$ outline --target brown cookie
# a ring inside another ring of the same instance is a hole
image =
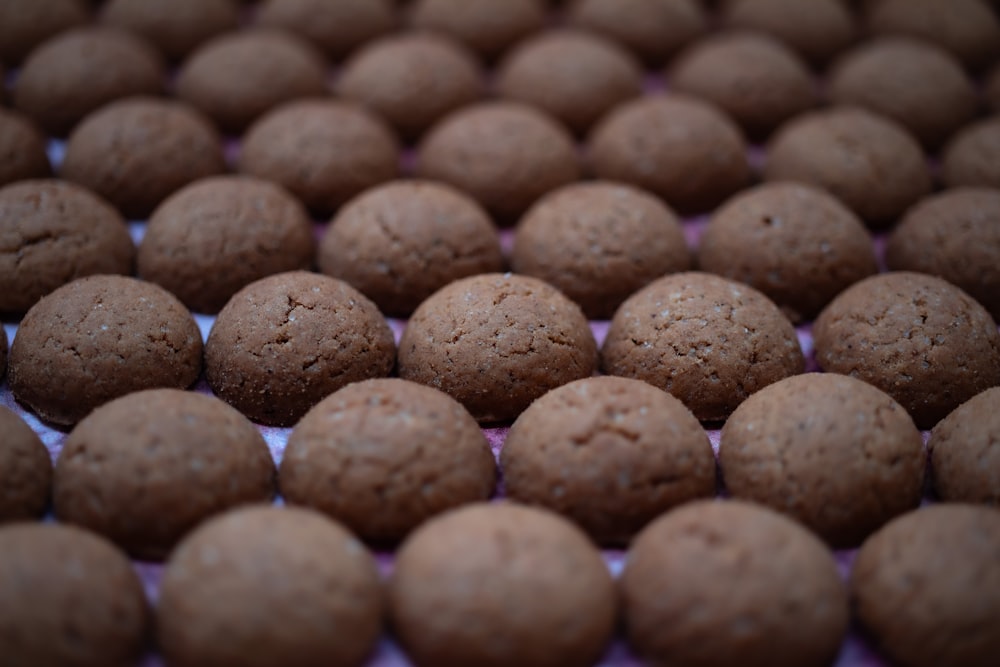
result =
[[[630,183],[654,193],[683,214],[704,212],[748,184],[751,175],[745,152],[746,146],[741,131],[729,118],[714,107],[695,98],[682,95],[649,96],[620,105],[601,120],[590,133],[588,140],[588,159],[593,172],[600,178]]]
[[[628,639],[643,657],[657,664],[695,664],[705,667],[722,667],[737,664],[759,667],[824,667],[834,662],[846,633],[849,619],[847,596],[831,554],[820,541],[794,522],[765,508],[736,501],[707,501],[692,503],[667,514],[648,526],[633,543],[620,582]]]
[[[948,188],[962,186],[1000,188],[1000,115],[996,115],[971,124],[956,133],[942,153],[941,179]]]
[[[258,120],[245,135],[239,161],[239,171],[280,184],[301,200],[310,210],[327,215],[364,190],[392,179],[398,174],[399,146],[391,131],[381,120],[354,104],[330,100],[302,100],[281,106]]]
[[[192,53],[180,69],[175,84],[177,96],[211,118],[225,133],[241,133],[255,120],[273,108],[298,98],[321,96],[327,94],[326,73],[327,65],[319,51],[306,41],[290,33],[261,29],[227,33],[214,38]]]
[[[547,195],[528,211],[518,224],[511,260],[514,272],[542,279],[556,287],[578,304],[589,318],[608,319],[628,296],[663,274],[691,269],[691,258],[679,220],[673,212],[652,195],[624,184],[596,181],[565,186]]]
[[[599,554],[586,536],[569,522],[548,511],[510,504],[479,504],[450,512],[426,523],[407,540],[398,553],[389,588],[390,619],[408,658],[420,667],[471,665],[482,667],[583,667],[597,662],[612,636],[616,617],[616,601],[613,581]]]
[[[260,4],[256,11],[256,23],[262,26],[289,31],[301,35],[331,58],[341,58],[367,42],[394,29],[397,23],[396,8],[391,0],[267,0]]]
[[[808,185],[788,182],[776,182],[762,185],[736,195],[714,213],[701,238],[698,253],[698,265],[703,270],[751,285],[772,299],[794,323],[813,319],[827,303],[850,285],[878,271],[871,237],[859,219],[835,197]]]
[[[498,101],[472,105],[449,114],[426,134],[419,148],[418,176],[447,182],[469,193],[502,224],[511,224],[544,194],[579,178],[580,172],[576,150],[570,132],[543,112],[519,103]]]
[[[136,250],[124,220],[116,210],[90,191],[65,181],[52,179],[22,181],[0,188],[0,312],[23,313],[44,296],[60,286],[81,277],[98,274],[131,274]]]
[[[39,667],[116,667],[137,664],[145,648],[152,620],[141,584],[126,556],[104,539],[72,526],[22,522],[0,528],[0,580],[7,583],[0,588],[0,651],[6,664]]]
[[[57,289],[36,303],[22,319],[10,352],[9,384],[13,395],[44,419],[59,425],[73,425],[97,407],[114,399],[139,390],[161,387],[187,388],[198,379],[202,364],[202,340],[198,327],[191,315],[175,297],[156,285],[123,276],[92,276],[79,279]]]
[[[996,506],[1000,505],[1000,387],[995,387],[978,394],[961,405],[934,427],[928,445],[931,455],[931,474],[936,494],[941,500],[954,502],[982,503]]]
[[[492,60],[500,55],[511,46],[534,33],[541,31],[545,23],[545,9],[541,0],[504,0],[502,7],[493,0],[416,0],[410,10],[410,23],[413,28],[439,33],[455,39],[483,57]]]
[[[133,98],[112,103],[94,112],[77,125],[68,141],[60,175],[97,193],[114,205],[129,219],[144,219],[168,196],[190,182],[225,171],[222,147],[219,137],[205,118],[186,105],[171,101],[148,98]]]
[[[52,171],[46,150],[47,146],[46,137],[42,134],[34,123],[20,113],[0,108],[0,187],[19,180],[48,177]]]
[[[818,68],[823,67],[841,52],[847,49],[856,38],[858,31],[853,13],[839,0],[752,0],[733,0],[723,4],[721,20],[724,27],[765,33],[783,43]]]
[[[663,277],[644,288],[625,301],[615,314],[601,352],[602,369],[609,374],[643,380],[670,393],[681,401],[702,421],[724,420],[739,404],[756,391],[781,379],[804,372],[804,359],[793,326],[772,301],[751,287],[706,273],[690,272]]]
[[[327,230],[319,249],[318,260],[321,272],[347,282],[370,298],[388,315],[407,316],[434,292],[455,280],[478,274],[501,271],[503,264],[499,236],[489,217],[473,199],[449,186],[428,181],[408,180],[392,182],[369,190],[347,203],[339,212]]]
[[[18,65],[37,45],[62,32],[87,23],[90,19],[91,10],[84,0],[0,0],[0,60],[9,65]]]
[[[309,510],[260,506],[233,511],[206,522],[180,544],[172,554],[162,578],[157,619],[158,643],[169,665],[212,665],[216,667],[262,667],[279,664],[307,667],[354,667],[362,664],[373,649],[382,629],[383,595],[375,563],[363,546],[339,525]]]
[[[0,405],[0,461],[0,524],[11,521],[32,520],[41,517],[48,506],[52,485],[52,462],[48,451],[34,431],[14,412]],[[4,333],[0,349],[6,349],[6,337]]]
[[[994,508],[955,504],[942,504],[927,507],[896,519],[864,543],[854,563],[850,582],[852,609],[880,650],[897,664],[913,667],[937,667],[943,665],[961,665],[965,667],[991,667],[1000,653],[1000,635],[997,631],[997,619],[1000,615],[1000,511]]]
[[[101,16],[104,23],[131,31],[145,38],[170,60],[180,61],[203,43],[217,35],[236,28],[240,18],[239,4],[233,0],[172,0],[168,4],[158,0],[109,0],[103,7]]]
[[[898,272],[870,277],[847,289],[822,312],[813,328],[817,363],[826,371],[851,375],[883,390],[905,407],[920,429],[930,428],[960,404],[984,390],[1000,383],[1000,336],[996,324],[985,309],[964,292],[939,278],[916,273]]]
[[[272,274],[312,267],[314,244],[312,225],[303,206],[282,188],[270,182],[250,177],[220,176],[200,180],[178,191],[157,208],[150,219],[138,251],[137,271],[142,278],[161,285],[180,299],[186,306],[198,312],[215,313],[241,288],[254,281]]]
[[[271,276],[252,283],[236,293],[218,315],[206,344],[206,377],[214,392],[254,421],[269,425],[292,426],[319,401],[349,383],[388,375],[394,366],[395,348],[392,332],[376,306],[359,292],[344,282],[314,273],[292,272]]]
[[[452,282],[423,302],[410,319],[400,341],[398,367],[400,377],[443,390],[461,403],[481,422],[498,422],[515,418],[534,400],[552,389],[577,379],[591,376],[596,368],[597,352],[594,337],[580,308],[554,288],[538,279],[508,274],[486,274]]]

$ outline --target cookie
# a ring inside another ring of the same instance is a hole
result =
[[[430,181],[407,180],[392,182],[366,191],[343,206],[326,231],[319,248],[318,261],[321,272],[347,282],[373,300],[383,313],[394,316],[407,316],[437,290],[458,279],[480,274],[500,271],[504,263],[498,234],[489,217],[475,201],[452,187]]]
[[[858,29],[852,12],[840,0],[814,0],[804,3],[799,0],[734,0],[723,4],[721,22],[725,28],[747,30],[763,33],[775,38],[796,52],[817,68],[822,68],[840,53],[848,48],[858,35]]]
[[[978,394],[961,405],[936,425],[932,431],[928,446],[931,456],[931,474],[935,492],[942,501],[953,502],[981,503],[996,506],[1000,505],[1000,387],[995,387]]]
[[[326,64],[320,52],[303,39],[282,31],[258,29],[223,34],[204,44],[185,61],[176,78],[175,87],[178,98],[190,104],[210,118],[226,133],[240,134],[255,120],[273,108],[298,98],[326,95]]]
[[[45,1],[4,0],[0,2],[0,61],[15,67],[37,46],[53,36],[77,26],[87,23],[90,19],[91,10],[83,0],[49,0]]]
[[[138,664],[153,620],[140,581],[127,558],[106,540],[72,526],[37,523],[24,523],[0,527],[0,579],[8,583],[0,588],[0,627],[5,628],[0,638],[0,650],[7,664],[40,666],[73,665],[83,667]]]
[[[692,97],[671,94],[649,96],[620,105],[603,118],[590,133],[587,144],[589,166],[598,178],[625,182],[647,190],[663,199],[682,214],[705,212],[749,183],[751,173],[746,157],[746,146],[742,133],[732,120],[712,106]]]
[[[398,367],[399,377],[443,390],[461,403],[481,422],[499,422],[515,418],[534,400],[552,389],[577,379],[591,376],[596,368],[597,352],[594,337],[580,308],[554,288],[539,279],[508,274],[485,274],[456,281],[441,289],[421,304],[410,319],[400,341]]]
[[[64,284],[85,276],[100,274],[131,274],[136,250],[124,220],[116,210],[90,191],[63,180],[23,180],[0,189],[0,312],[23,313],[44,296]]]
[[[972,123],[956,133],[942,153],[941,172],[941,179],[947,187],[957,187],[962,186],[1000,188],[1000,129],[1000,114]]]
[[[291,664],[307,667],[350,667],[361,665],[374,648],[382,628],[383,595],[374,561],[362,545],[338,524],[308,510],[265,506],[236,510],[206,522],[183,541],[172,554],[163,575],[158,608],[157,639],[168,665],[212,665],[216,667],[262,667],[266,665]]]
[[[426,134],[418,149],[417,175],[424,178],[440,180],[455,186],[473,196],[500,224],[511,224],[544,194],[580,178],[580,170],[576,150],[570,132],[543,112],[519,103],[496,101],[467,106],[446,116]]]
[[[331,58],[341,58],[373,39],[394,30],[397,23],[397,10],[392,0],[264,0],[257,9],[255,22],[259,25],[295,33],[305,38]]]
[[[541,0],[505,0],[501,9],[493,0],[416,0],[409,11],[409,20],[412,28],[443,34],[460,42],[484,58],[491,60],[496,58],[515,43],[543,29],[545,22],[545,9]]]
[[[46,137],[42,134],[34,123],[20,113],[0,108],[0,173],[0,187],[19,180],[48,177],[52,172],[46,150],[47,146]]]
[[[67,143],[60,176],[83,186],[108,200],[128,219],[144,219],[168,196],[190,182],[225,171],[222,147],[219,137],[205,118],[186,105],[171,101],[148,98],[132,98],[112,103],[92,113],[77,125]]]
[[[761,185],[737,194],[714,212],[701,237],[698,252],[698,265],[702,270],[751,285],[773,300],[794,323],[813,319],[830,300],[853,283],[878,272],[871,237],[860,220],[835,197],[809,185],[787,182],[775,182]]]
[[[254,124],[244,137],[238,167],[241,172],[272,181],[284,187],[297,197],[312,211],[327,215],[364,190],[395,178],[398,174],[399,146],[391,131],[381,120],[356,105],[332,100],[302,100],[278,107]]]
[[[237,291],[252,282],[273,274],[312,267],[314,246],[312,225],[304,208],[299,202],[282,188],[270,182],[243,176],[220,176],[200,180],[175,193],[156,209],[149,221],[138,251],[137,269],[140,276],[169,290],[193,311],[217,313]]]
[[[628,296],[663,274],[691,269],[691,258],[679,220],[675,214],[655,197],[634,187],[616,183],[596,181],[565,186],[547,195],[530,209],[518,224],[510,263],[515,272],[543,279],[559,289],[579,305],[589,319],[608,319]]]
[[[49,453],[37,435],[15,412],[0,405],[0,431],[3,435],[0,439],[0,524],[13,521],[39,519],[48,507],[52,484],[52,464]],[[2,336],[2,350],[6,348],[6,335]]]
[[[34,410],[41,418],[58,425],[73,425],[97,407],[114,399],[139,390],[161,387],[187,388],[198,379],[202,364],[202,339],[197,325],[191,315],[175,297],[156,285],[123,276],[92,276],[79,279],[57,289],[36,303],[23,318],[10,351],[9,385],[14,397]]]
[[[511,504],[478,504],[432,519],[411,535],[398,552],[389,587],[389,609],[392,626],[409,659],[418,667],[457,665],[543,667],[557,664],[567,667],[582,667],[597,662],[612,636],[616,617],[616,599],[613,581],[598,552],[585,535],[569,522],[550,512]]]
[[[218,315],[206,343],[206,377],[214,393],[254,421],[267,425],[292,426],[319,401],[349,383],[388,375],[394,366],[395,348],[392,332],[376,306],[359,292],[342,281],[308,272],[289,272],[268,277],[250,284],[235,294]]]
[[[202,44],[217,35],[236,28],[239,24],[240,14],[239,4],[233,0],[173,0],[169,3],[164,3],[159,0],[109,0],[103,7],[101,17],[105,24],[128,30],[143,37],[171,61],[180,61]]]
[[[932,183],[929,168],[921,147],[914,137],[894,121],[863,109],[850,107],[834,107],[829,109],[802,114],[784,125],[770,139],[764,177],[768,181],[787,180],[803,182],[825,189],[837,197],[867,223],[876,226],[883,226],[892,222],[910,206],[931,191]],[[878,182],[879,188],[872,188],[872,182]]]
[[[896,519],[864,544],[855,559],[850,582],[852,605],[856,616],[881,652],[898,664],[914,667],[935,667],[939,665],[962,665],[968,667],[988,667],[994,664],[1000,648],[1000,635],[996,631],[996,620],[1000,615],[1000,513],[997,509],[957,504],[931,505]]]
[[[570,518],[600,544],[624,545],[649,522],[673,507],[698,498],[711,497],[715,494],[715,458],[707,437],[697,419],[676,398],[641,381],[615,377],[590,377],[559,387],[539,398],[517,419],[504,442],[500,460],[507,497],[518,502],[544,507]]]
[[[13,94],[15,107],[34,119],[48,133],[64,137],[88,114],[110,102],[127,97],[159,94],[163,92],[166,75],[166,65],[152,46],[143,39],[128,32],[112,28],[95,26],[75,29],[52,38],[34,50],[26,60],[15,83]]]
[[[1000,384],[1000,336],[996,324],[985,309],[964,292],[939,278],[916,273],[898,272],[869,277],[847,289],[824,310],[816,321],[813,330],[817,363],[826,371],[850,375],[874,385],[889,394],[907,410],[919,428],[930,428],[959,405],[987,388]]]
[[[804,359],[793,326],[772,301],[751,287],[706,273],[691,272],[671,275],[658,279],[625,301],[615,314],[601,352],[601,367],[607,374],[643,380],[670,393],[681,401],[702,421],[724,420],[746,398],[769,384],[804,371]]]
[[[632,544],[620,583],[625,624],[630,643],[641,656],[657,664],[695,664],[707,667],[721,667],[734,664],[767,665],[774,667],[822,667],[833,663],[848,629],[849,614],[846,593],[831,553],[820,541],[794,522],[765,508],[736,501],[705,501],[692,503],[667,514],[648,526]]]

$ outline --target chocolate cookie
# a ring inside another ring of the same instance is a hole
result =
[[[239,171],[279,183],[295,195],[312,211],[328,214],[362,191],[396,177],[398,171],[399,147],[390,129],[375,116],[355,105],[331,100],[302,100],[281,106],[263,117],[249,129],[244,138],[239,163]]]
[[[240,12],[239,4],[233,0],[172,0],[168,4],[158,0],[108,0],[102,10],[103,23],[131,31],[143,37],[156,47],[169,59],[175,61],[181,60],[203,43],[217,35],[236,28],[239,22]]]
[[[936,495],[945,501],[1000,505],[1000,387],[995,387],[978,394],[961,405],[935,426],[927,446],[931,454],[932,478]]]
[[[73,27],[83,25],[89,21],[91,10],[83,0],[28,0],[0,0],[0,60],[12,66],[17,65],[38,45],[50,38]]]
[[[764,33],[784,43],[818,68],[823,67],[842,51],[846,50],[855,39],[858,31],[853,14],[840,0],[810,0],[806,3],[799,0],[733,0],[724,4],[721,19],[723,25],[727,28],[734,28]]]
[[[240,133],[259,117],[280,104],[304,97],[322,96],[327,93],[326,64],[320,52],[303,39],[281,31],[260,29],[223,34],[204,44],[185,61],[176,79],[176,95],[204,113],[226,133]]]
[[[303,206],[282,188],[270,182],[250,177],[220,176],[198,181],[177,192],[159,206],[151,217],[139,248],[137,267],[140,276],[169,290],[191,309],[199,312],[216,313],[241,288],[258,279],[281,272],[310,268],[313,262],[314,244],[312,225]]]
[[[152,619],[140,581],[127,558],[106,540],[72,526],[24,522],[0,528],[0,580],[7,583],[0,588],[0,653],[8,665],[102,667],[137,664],[145,647]]]
[[[192,181],[223,172],[225,167],[220,139],[206,119],[187,106],[176,102],[146,98],[134,98],[112,103],[94,112],[78,124],[68,141],[60,175],[66,179],[78,183],[104,197],[130,219],[144,219],[169,195]]]
[[[256,24],[297,33],[307,39],[318,49],[325,52],[330,58],[341,58],[367,42],[394,29],[397,23],[396,8],[391,0],[266,0],[257,7]]]
[[[79,279],[57,289],[36,303],[22,319],[10,352],[9,384],[13,395],[47,421],[60,425],[73,425],[103,403],[139,390],[160,387],[187,388],[198,379],[202,363],[202,340],[197,325],[191,315],[175,297],[156,285],[123,276],[92,276]]]
[[[71,30],[48,40],[31,53],[23,65],[14,87],[14,103],[17,108],[35,120],[50,134],[64,136],[91,112],[115,100],[132,96],[157,95],[163,92],[166,73],[165,64],[153,47],[140,37],[118,29],[94,26]]]
[[[908,667],[936,667],[942,665],[961,665],[965,667],[991,667],[1000,653],[1000,633],[996,632],[996,621],[1000,614],[1000,512],[996,508],[942,504],[930,506],[896,519],[864,544],[854,562],[850,583],[852,604],[856,616],[882,652],[895,662]]]
[[[177,547],[166,567],[161,585],[157,621],[158,643],[169,665],[212,665],[216,667],[261,667],[280,664],[308,667],[352,667],[362,664],[374,647],[382,628],[383,595],[374,561],[361,544],[337,524],[316,513],[302,509],[255,507],[230,512],[205,523]]]
[[[46,150],[46,138],[39,130],[34,123],[19,113],[0,108],[0,187],[18,180],[47,177],[52,173]]]
[[[596,368],[597,352],[593,335],[580,308],[554,288],[538,279],[508,274],[485,274],[456,281],[438,291],[418,307],[409,321],[400,341],[398,367],[400,377],[443,390],[462,403],[479,422],[497,422],[515,418],[533,401],[550,390],[574,380],[591,376]]]
[[[0,405],[0,461],[0,523],[24,520],[33,520],[42,516],[48,506],[52,485],[52,464],[49,453],[37,435],[17,414]],[[2,335],[1,349],[6,349],[6,336]]]
[[[831,554],[821,542],[791,520],[767,509],[736,501],[704,501],[687,505],[667,514],[648,526],[633,543],[620,582],[628,639],[643,657],[657,664],[684,664],[717,667],[739,664],[778,667],[824,667],[834,662],[848,627],[849,614],[846,593]]]
[[[22,181],[0,188],[0,312],[23,313],[44,296],[60,286],[81,277],[98,274],[131,274],[135,255],[135,248],[124,220],[116,210],[90,191],[65,181],[52,179]]]
[[[599,178],[634,184],[659,196],[683,214],[704,212],[749,183],[751,173],[746,157],[746,147],[742,133],[730,119],[711,105],[683,95],[644,97],[621,105],[604,117],[591,132],[588,139],[589,164]]]
[[[878,271],[871,237],[859,219],[835,197],[808,185],[786,182],[776,182],[762,185],[736,195],[714,213],[701,238],[698,253],[698,265],[703,270],[751,285],[772,299],[794,323],[813,319],[827,303],[850,285]]]
[[[519,502],[545,507],[571,518],[601,544],[625,544],[650,521],[676,505],[715,494],[715,460],[709,440],[695,417],[679,401],[663,391],[636,380],[612,377],[591,377],[559,387],[536,400],[516,421],[505,440],[500,459],[507,497]]]
[[[518,225],[511,260],[513,271],[545,280],[556,287],[578,304],[589,318],[608,319],[628,296],[663,274],[691,269],[691,258],[679,220],[673,212],[653,196],[627,185],[597,181],[566,186],[549,194],[532,207]]]
[[[342,281],[308,272],[291,272],[276,275],[254,282],[237,292],[220,312],[209,335],[206,347],[206,377],[214,392],[253,420],[268,425],[291,426],[319,401],[349,383],[388,375],[393,368],[395,348],[392,332],[375,305],[360,293]]]
[[[542,667],[552,666],[581,667],[597,662],[611,638],[616,618],[616,599],[613,581],[598,552],[584,534],[567,521],[547,511],[510,504],[481,504],[453,511],[428,522],[410,536],[399,551],[389,586],[389,608],[392,625],[409,659],[420,667],[455,665]]]
[[[801,115],[782,126],[770,140],[764,176],[767,181],[788,180],[808,183],[830,191],[870,225],[885,225],[892,222],[910,206],[931,191],[932,184],[929,168],[919,142],[901,126],[887,118],[859,108],[835,107]],[[873,188],[871,183],[878,183],[879,187]]]
[[[503,265],[499,236],[489,217],[475,201],[449,186],[428,181],[408,180],[394,182],[368,190],[343,207],[328,228],[320,246],[318,260],[322,272],[347,282],[373,300],[385,314],[407,316],[434,292],[455,280],[478,274],[500,271]]]
[[[545,9],[541,0],[504,0],[502,7],[493,0],[416,0],[410,10],[410,23],[413,28],[444,34],[462,43],[486,59],[494,59],[515,43],[541,30],[545,23]]]
[[[941,178],[947,187],[970,186],[988,187],[1000,189],[1000,114],[971,124],[959,131],[945,148],[942,155]]]
[[[781,379],[804,372],[804,359],[793,326],[772,301],[751,287],[709,274],[690,272],[663,277],[644,288],[625,301],[615,314],[601,352],[602,369],[609,374],[643,380],[670,393],[681,401],[702,421],[724,420],[739,404],[756,391]]]
[[[959,405],[987,388],[1000,384],[1000,334],[995,323],[986,310],[964,292],[939,278],[916,273],[898,272],[869,277],[844,291],[819,316],[813,329],[817,362],[826,371],[852,375],[882,389],[905,407],[919,428],[930,428]]]
[[[447,115],[426,134],[419,148],[419,160],[416,171],[419,176],[449,183],[472,195],[502,224],[514,223],[541,195],[580,178],[577,154],[570,133],[546,114],[520,103],[496,101],[469,106]]]

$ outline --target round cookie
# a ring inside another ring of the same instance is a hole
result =
[[[961,665],[965,667],[988,667],[994,664],[1000,649],[1000,635],[996,631],[996,620],[1000,615],[1000,511],[994,508],[955,504],[941,504],[927,507],[898,518],[869,539],[862,547],[854,561],[850,582],[852,609],[881,652],[897,663],[909,667],[936,667],[940,665]]]
[[[417,33],[401,33],[372,42],[357,52],[344,66],[335,88],[341,98],[361,104],[382,117],[404,138],[415,139],[446,114],[476,101],[483,96],[483,74],[476,58],[462,46],[438,35]]]
[[[600,544],[625,544],[650,521],[673,507],[698,498],[715,496],[715,459],[708,438],[691,412],[669,394],[638,380],[613,377],[591,377],[564,385],[539,398],[517,419],[504,442],[500,460],[507,497],[515,501],[545,507],[570,518]]]
[[[92,26],[72,30],[52,38],[34,50],[26,60],[15,83],[13,94],[15,106],[36,121],[49,134],[65,136],[88,114],[112,101],[132,96],[157,95],[163,92],[166,75],[165,65],[158,53],[144,40],[128,32],[113,28]]]
[[[588,159],[594,174],[599,178],[626,182],[647,190],[663,199],[682,214],[704,212],[749,183],[751,177],[743,134],[730,119],[714,107],[694,98],[680,95],[646,97],[622,104],[607,115],[593,128],[588,139]]]
[[[295,198],[273,183],[246,176],[219,176],[198,181],[175,193],[156,209],[149,221],[138,251],[137,266],[140,277],[160,285],[174,294],[187,306],[196,312],[215,313],[242,287],[268,275],[312,267],[314,244],[312,225],[304,208]]]
[[[534,106],[549,113],[576,133],[583,134],[603,115],[618,104],[642,94],[642,70],[631,54],[610,40],[583,31],[563,30],[544,33],[521,43],[504,58],[496,73],[495,89],[499,96]]]
[[[818,68],[823,67],[841,52],[847,49],[855,39],[858,31],[853,13],[839,0],[752,0],[733,0],[723,5],[721,20],[724,28],[750,30],[766,34],[783,43]]]
[[[935,426],[928,443],[930,454],[932,480],[936,494],[942,501],[976,503],[1000,506],[1000,387],[995,387],[978,394],[961,405]]]
[[[658,664],[695,664],[705,667],[721,667],[738,664],[778,667],[824,667],[833,663],[848,629],[849,615],[846,590],[840,580],[835,561],[825,545],[794,522],[762,507],[735,501],[702,501],[684,506],[651,523],[632,544],[620,583],[625,624],[629,641],[640,655]]]
[[[716,210],[702,234],[698,252],[698,265],[702,270],[751,285],[773,300],[794,323],[813,319],[829,301],[850,285],[878,271],[871,237],[859,219],[835,197],[811,186],[789,182],[775,182],[761,185],[738,194]]]
[[[280,488],[286,503],[309,506],[343,523],[364,540],[378,542],[396,542],[430,517],[463,504],[490,499],[496,479],[496,464],[489,446],[476,421],[458,402],[437,389],[394,378],[369,380],[348,385],[320,402],[296,426],[289,437],[280,468]]]
[[[388,375],[393,368],[395,348],[392,331],[374,304],[347,283],[325,276],[304,272],[289,272],[268,277],[250,284],[235,294],[218,315],[208,338],[205,351],[207,380],[214,393],[254,421],[267,425],[292,426],[319,401],[349,383]]]
[[[199,378],[202,364],[202,339],[197,325],[191,315],[175,297],[156,285],[123,276],[91,276],[76,280],[57,289],[36,303],[22,320],[10,351],[9,385],[13,395],[44,419],[58,425],[73,425],[103,403],[139,390],[160,387],[187,388]]]
[[[414,532],[399,550],[389,585],[389,607],[391,622],[408,658],[419,667],[454,665],[541,667],[583,667],[597,662],[611,638],[616,618],[616,597],[613,581],[598,552],[585,535],[569,522],[550,512],[511,504],[479,504],[450,512],[430,521]]]
[[[302,100],[281,106],[257,121],[244,136],[239,162],[241,172],[278,183],[295,195],[312,211],[328,214],[364,190],[392,179],[398,174],[399,146],[390,129],[376,117],[356,105],[330,100]]]
[[[504,0],[502,9],[492,0],[416,0],[410,9],[410,23],[413,28],[443,34],[460,42],[486,59],[494,59],[515,43],[543,29],[545,22],[545,9],[541,0]]]
[[[968,125],[957,133],[942,152],[941,179],[948,188],[962,186],[1000,188],[1000,115],[995,115]]]
[[[765,35],[750,33],[724,34],[703,40],[681,54],[670,67],[667,74],[671,90],[696,96],[714,104],[729,114],[751,138],[765,137],[786,120],[817,105],[819,96],[809,68],[797,55],[779,42]]]
[[[91,192],[66,181],[52,179],[20,181],[0,189],[0,312],[23,313],[44,296],[60,286],[81,277],[98,274],[131,274],[136,250],[124,220],[116,210]]]
[[[475,275],[500,271],[504,263],[498,234],[489,217],[473,199],[449,186],[429,181],[406,180],[393,182],[368,190],[346,204],[338,213],[324,235],[318,252],[318,263],[322,272],[345,281],[373,300],[383,313],[394,316],[407,316],[437,290],[456,280]]]
[[[12,66],[19,64],[35,47],[53,36],[89,21],[91,10],[83,0],[0,0],[0,61]]]
[[[597,350],[593,335],[580,308],[554,288],[539,279],[508,274],[485,274],[456,281],[441,289],[421,304],[410,319],[400,341],[397,367],[400,377],[443,390],[461,403],[481,422],[498,422],[515,418],[533,401],[550,390],[574,380],[591,376],[596,368]]]
[[[885,225],[892,222],[910,206],[931,191],[932,183],[929,168],[919,143],[903,128],[892,120],[859,108],[836,107],[801,115],[782,126],[770,140],[764,176],[767,181],[790,180],[811,184],[831,192],[867,223],[873,225]],[[871,183],[878,183],[879,187],[873,188]]]
[[[16,521],[37,519],[43,515],[48,505],[52,484],[52,463],[48,451],[34,431],[14,412],[0,405],[0,461],[0,524]],[[0,336],[0,349],[6,349],[6,335]],[[2,358],[5,354],[0,352],[0,370],[2,370]]]
[[[909,210],[890,237],[886,249],[886,261],[889,269],[920,272],[938,276],[961,288],[986,308],[995,320],[1000,320],[1000,190],[985,188],[955,188],[925,199]]]
[[[199,113],[180,103],[149,98],[133,98],[112,103],[91,114],[77,125],[68,141],[60,175],[64,179],[75,182],[104,197],[129,219],[145,219],[166,197],[192,181],[223,172],[225,167],[221,142],[213,128]]]
[[[52,172],[46,150],[47,146],[46,138],[39,130],[34,123],[19,113],[0,108],[0,162],[0,187],[19,180],[48,177]]]
[[[845,290],[821,313],[813,328],[817,363],[826,371],[850,375],[875,385],[897,400],[910,414],[919,428],[930,428],[959,405],[987,388],[1000,384],[1000,334],[995,323],[986,310],[964,292],[941,279],[917,273],[898,272],[869,277]]]
[[[388,33],[396,27],[397,20],[395,4],[389,0],[267,0],[259,5],[256,11],[256,24],[263,26],[293,32],[307,39],[318,49],[335,59],[343,57],[352,51],[379,36]]]
[[[224,132],[236,134],[243,131],[255,120],[273,108],[298,98],[322,96],[327,93],[326,64],[318,50],[302,39],[282,31],[261,29],[227,33],[219,36],[204,44],[185,61],[178,74],[175,85],[177,97],[209,116]]]
[[[158,0],[109,0],[103,7],[101,16],[104,23],[131,31],[143,37],[159,49],[162,54],[172,61],[182,60],[204,42],[217,35],[236,28],[240,18],[239,4],[233,0],[172,0],[168,4]]]
[[[624,184],[596,181],[565,186],[549,194],[533,206],[521,220],[517,228],[511,260],[513,271],[548,281],[578,304],[589,319],[608,319],[628,296],[663,274],[691,269],[691,258],[679,220],[674,213],[656,198],[636,188]]]
[[[444,181],[470,194],[502,224],[512,224],[542,195],[581,177],[575,145],[566,129],[542,112],[519,103],[498,101],[472,105],[449,114],[426,134],[420,146],[416,172],[420,177]]]
[[[216,667],[262,667],[281,664],[308,667],[353,667],[361,665],[374,648],[382,628],[383,595],[375,562],[363,546],[341,526],[309,510],[263,506],[236,510],[208,521],[183,541],[172,554],[163,575],[158,607],[157,640],[168,665],[212,665]]]
[[[681,401],[702,421],[724,420],[744,400],[758,390],[781,379],[804,372],[804,359],[793,326],[772,301],[751,287],[706,273],[689,272],[671,275],[658,279],[625,301],[615,314],[601,352],[601,366],[607,374],[643,380],[670,393]]]

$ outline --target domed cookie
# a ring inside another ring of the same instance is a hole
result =
[[[1000,116],[992,116],[966,126],[957,133],[942,152],[941,179],[947,187],[957,187],[962,186],[1000,188]]]
[[[730,29],[750,30],[766,34],[782,42],[818,68],[823,67],[842,51],[846,50],[855,39],[858,32],[854,16],[849,7],[839,0],[810,0],[806,3],[799,0],[733,0],[723,4],[721,19],[723,26]]]
[[[35,433],[16,413],[0,405],[0,485],[0,524],[11,521],[34,520],[42,516],[48,506],[52,485],[52,465],[49,452]],[[2,335],[2,348],[6,348],[6,336]]]
[[[25,2],[24,0],[0,0],[0,61],[10,65],[18,65],[35,47],[53,36],[89,21],[91,10],[83,0],[37,0]]]
[[[491,0],[416,0],[410,10],[410,25],[418,30],[436,32],[457,40],[486,59],[494,59],[515,43],[543,29],[545,22],[545,10],[541,0],[505,0],[502,6]]]
[[[257,7],[255,20],[258,25],[293,32],[307,39],[318,49],[325,52],[330,58],[340,58],[375,38],[395,29],[397,21],[395,3],[389,0],[266,0]]]
[[[0,187],[19,180],[48,177],[51,173],[51,166],[46,152],[47,146],[46,138],[39,130],[34,123],[19,113],[0,108],[0,155],[5,156],[0,162]]]
[[[158,0],[108,0],[102,9],[101,18],[105,24],[128,30],[145,38],[170,60],[179,61],[214,36],[236,28],[240,18],[240,5],[233,0],[172,0],[168,4]]]
[[[979,503],[1000,506],[1000,387],[995,387],[978,394],[961,405],[936,425],[932,431],[928,446],[931,456],[931,474],[935,492],[942,501]]]

